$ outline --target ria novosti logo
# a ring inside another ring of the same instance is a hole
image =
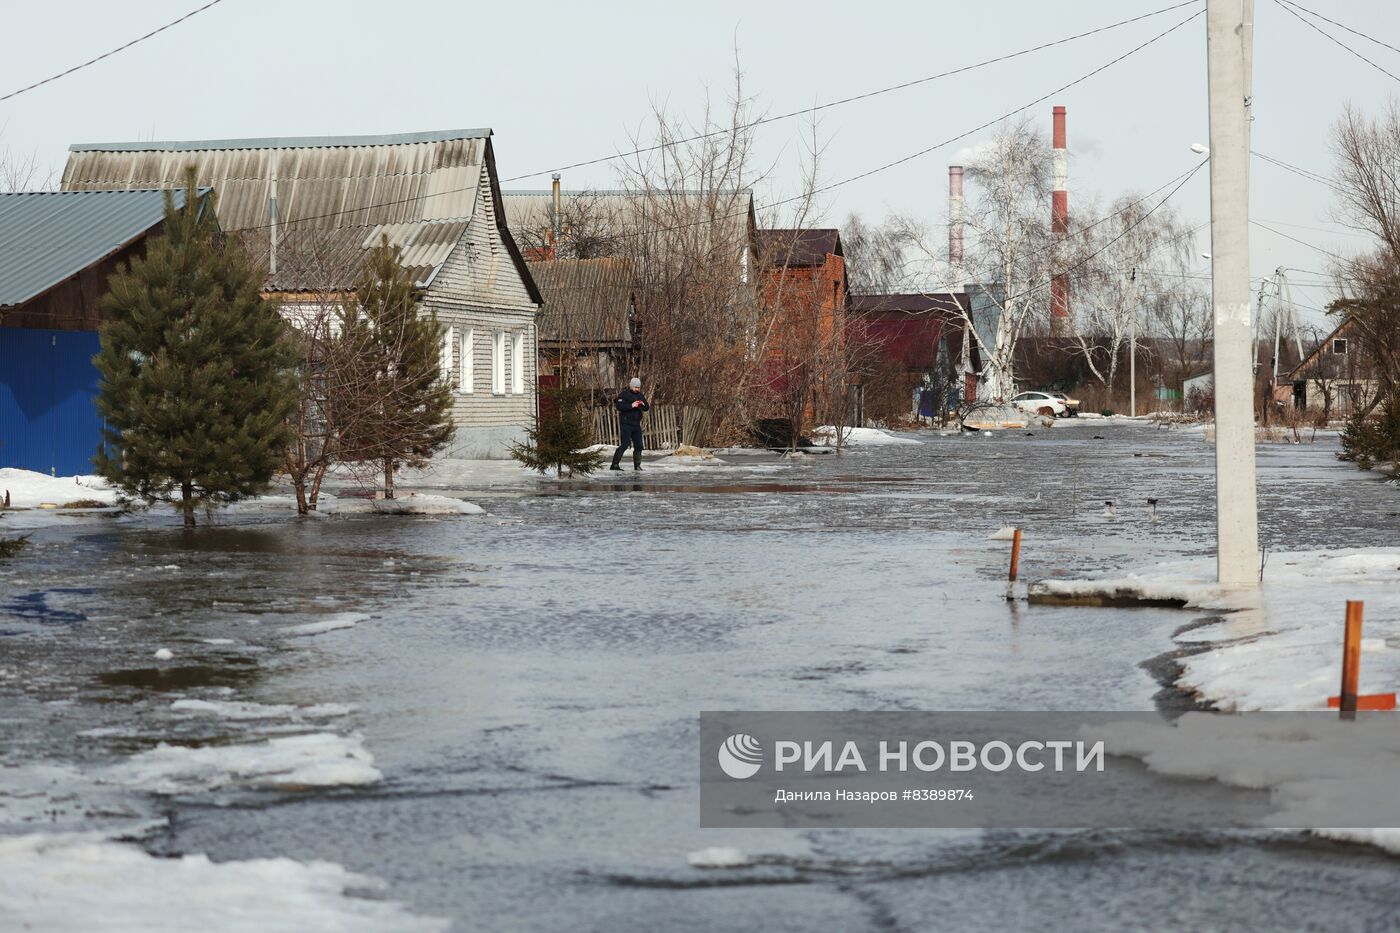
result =
[[[729,736],[720,747],[718,754],[718,761],[723,772],[728,776],[735,779],[746,779],[757,773],[761,767],[763,759],[762,745],[752,736],[741,732]]]

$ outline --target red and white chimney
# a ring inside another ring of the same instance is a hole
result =
[[[958,290],[966,284],[963,268],[964,254],[964,221],[963,166],[949,166],[948,244],[949,284],[953,290]]]
[[[1052,139],[1054,180],[1052,194],[1052,233],[1057,247],[1054,252],[1055,265],[1061,265],[1068,260],[1061,246],[1068,230],[1067,188],[1068,176],[1068,166],[1066,140],[1066,107],[1056,105],[1053,109],[1053,132]],[[1064,272],[1055,272],[1051,280],[1051,332],[1058,336],[1069,332],[1070,312],[1068,275]]]

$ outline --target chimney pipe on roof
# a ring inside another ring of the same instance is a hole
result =
[[[962,166],[949,166],[949,197],[948,260],[953,289],[959,288],[966,284],[963,268],[964,252],[964,215],[963,176],[964,170]]]
[[[1068,169],[1066,141],[1066,107],[1056,105],[1053,109],[1053,129],[1054,185],[1052,193],[1052,233],[1057,246],[1061,246],[1068,230],[1067,192]],[[1051,334],[1064,335],[1069,331],[1070,313],[1068,275],[1064,272],[1055,272],[1051,280]],[[1057,248],[1054,253],[1056,266],[1064,263],[1066,259],[1063,248]]]

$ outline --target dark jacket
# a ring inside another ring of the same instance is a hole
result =
[[[642,393],[634,390],[629,387],[623,389],[616,399],[614,403],[619,413],[621,423],[625,425],[640,425],[642,420],[642,412],[649,410],[650,406]],[[633,408],[633,402],[641,401],[641,407]]]

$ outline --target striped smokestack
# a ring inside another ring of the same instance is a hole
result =
[[[1052,233],[1058,246],[1068,231],[1067,190],[1068,170],[1066,139],[1066,107],[1056,105],[1053,109],[1053,133],[1054,185],[1052,193]],[[1068,275],[1063,272],[1056,272],[1051,279],[1051,332],[1061,336],[1069,330],[1070,309]],[[1064,250],[1057,248],[1054,253],[1057,266],[1065,261]]]
[[[963,166],[949,166],[949,194],[948,259],[952,288],[959,288],[965,284],[965,277],[963,271],[964,249],[964,221]]]

